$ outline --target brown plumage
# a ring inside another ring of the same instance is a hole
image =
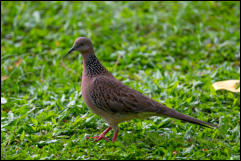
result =
[[[80,37],[75,41],[73,46],[67,54],[71,53],[73,51],[78,51],[82,54],[83,58],[83,64],[82,85],[82,95],[85,103],[92,111],[106,120],[109,126],[103,133],[98,136],[94,137],[97,141],[103,139],[108,140],[105,136],[106,133],[113,128],[115,131],[112,141],[115,141],[117,136],[118,130],[118,124],[125,121],[135,118],[144,118],[152,116],[163,116],[175,118],[184,121],[189,122],[200,125],[210,127],[217,127],[210,123],[202,121],[192,117],[180,113],[173,109],[167,107],[146,96],[135,90],[128,87],[118,80],[114,78],[112,74],[101,64],[95,55],[93,47],[91,42],[88,38]]]

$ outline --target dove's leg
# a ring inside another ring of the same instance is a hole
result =
[[[115,128],[114,135],[112,139],[112,143],[113,142],[116,140],[118,133],[118,128]]]
[[[106,133],[108,133],[112,128],[110,126],[104,131],[102,131],[104,132],[100,134],[100,135],[92,137],[95,141],[98,141],[102,139],[102,138],[106,140],[107,142],[108,140],[109,139],[105,137]],[[88,139],[89,139],[89,138],[88,137]]]

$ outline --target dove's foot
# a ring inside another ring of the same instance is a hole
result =
[[[109,139],[103,135],[98,135],[100,136],[95,136],[91,138],[94,139],[96,142],[102,139],[104,139],[106,141],[110,140]]]
[[[96,141],[98,141],[102,139],[104,139],[106,141],[110,140],[106,137],[105,138],[106,133],[108,133],[112,128],[109,126],[103,133],[97,136],[91,137],[93,139]],[[87,139],[91,138],[89,137],[87,137]]]

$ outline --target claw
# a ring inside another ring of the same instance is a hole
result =
[[[106,141],[110,140],[106,137],[105,138],[105,134],[111,130],[113,128],[109,127],[103,132],[103,133],[97,136],[91,137],[87,137],[87,139],[91,138],[95,140],[96,142],[102,139],[104,139]]]
[[[88,137],[86,138],[88,139],[92,138],[93,140],[97,142],[98,141],[102,139],[106,140],[104,141],[108,141],[110,140],[106,137],[102,135],[98,135],[100,136]]]

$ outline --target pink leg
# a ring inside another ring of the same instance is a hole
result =
[[[113,143],[116,139],[118,134],[118,129],[119,128],[115,129],[114,136],[113,135],[112,141]]]
[[[102,139],[102,138],[106,140],[107,142],[108,140],[109,139],[105,137],[106,133],[108,133],[112,128],[110,126],[104,131],[103,132],[103,133],[97,136],[91,137],[94,139],[96,140],[94,141],[98,141]],[[89,139],[89,137],[86,138]]]

